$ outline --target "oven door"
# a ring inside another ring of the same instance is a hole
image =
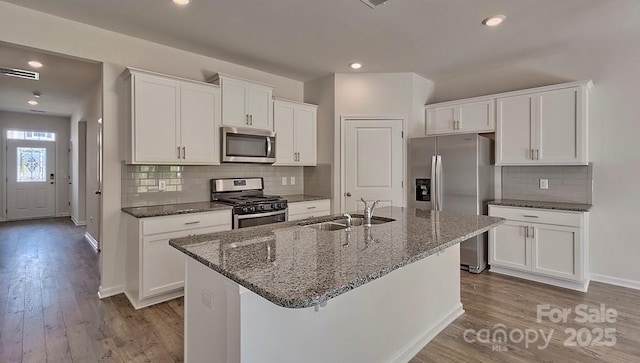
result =
[[[275,133],[267,130],[259,130],[230,127],[222,127],[222,162],[242,162],[265,163],[275,163]]]
[[[233,228],[236,229],[249,227],[256,226],[273,223],[283,222],[287,221],[287,209],[279,211],[264,213],[258,213],[247,215],[234,215]]]

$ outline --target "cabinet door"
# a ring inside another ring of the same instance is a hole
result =
[[[266,87],[254,85],[250,85],[248,88],[248,95],[247,112],[250,116],[250,127],[263,129],[272,130],[272,120],[270,115],[272,100],[272,90]]]
[[[317,110],[305,107],[300,107],[295,110],[295,143],[299,158],[298,159],[298,164],[306,166],[315,166],[316,164],[317,143],[316,128],[316,111]]]
[[[140,298],[145,298],[182,288],[184,285],[185,255],[169,245],[168,241],[173,238],[186,237],[189,233],[181,232],[173,233],[161,234],[143,237],[141,269]]]
[[[586,163],[585,148],[584,140],[586,140],[586,122],[582,110],[582,88],[578,87],[538,93],[537,98],[537,105],[538,121],[536,125],[535,142],[537,153],[536,161],[543,163]]]
[[[532,249],[532,272],[550,276],[574,280],[580,280],[582,275],[581,257],[581,233],[580,228],[541,224],[533,224]]]
[[[427,109],[426,114],[426,134],[429,135],[446,134],[455,132],[454,121],[457,121],[457,106],[452,106],[450,107],[440,107]]]
[[[294,130],[295,109],[294,106],[288,103],[276,102],[274,104],[274,123],[276,135],[276,165],[296,165],[295,157]]]
[[[216,136],[218,133],[215,117],[216,109],[216,102],[218,89],[208,86],[204,86],[192,84],[183,84],[181,87],[181,141],[180,146],[184,148],[183,155],[183,163],[212,164],[219,164],[218,150],[220,141]]]
[[[459,123],[457,132],[465,133],[480,132],[491,132],[495,131],[494,100],[487,100],[483,101],[461,104],[459,108],[459,112],[458,119]]]
[[[500,165],[519,164],[528,164],[532,163],[531,151],[532,149],[532,138],[535,116],[535,95],[524,95],[511,97],[501,98],[497,99],[496,152],[496,164]]]
[[[531,271],[530,263],[531,259],[530,252],[530,243],[527,237],[527,228],[528,224],[519,222],[508,221],[489,231],[489,263],[493,266],[500,266],[518,270]]]
[[[134,162],[139,163],[147,162],[154,163],[179,162],[177,148],[179,144],[180,134],[179,124],[180,110],[180,83],[173,81],[150,76],[134,75],[134,95],[133,99],[134,117],[133,123],[134,141]]]
[[[222,113],[222,124],[228,126],[232,126],[249,127],[248,123],[247,98],[247,91],[248,85],[244,82],[233,80],[225,79],[221,81]]]

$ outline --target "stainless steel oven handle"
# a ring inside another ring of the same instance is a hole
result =
[[[285,210],[275,211],[276,212],[262,213],[258,213],[247,215],[236,215],[236,218],[240,220],[241,219],[246,219],[260,217],[265,217],[277,215],[282,214],[286,214],[286,208]]]
[[[266,156],[267,158],[271,156],[272,146],[271,141],[271,137],[267,136],[266,138],[267,144],[267,154]]]

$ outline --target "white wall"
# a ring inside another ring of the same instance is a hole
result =
[[[68,183],[69,167],[69,131],[70,119],[66,117],[51,116],[29,113],[20,113],[4,111],[0,111],[0,130],[3,135],[0,139],[7,138],[5,133],[7,129],[43,131],[56,132],[56,216],[68,216],[70,213],[69,202],[69,187]],[[4,197],[5,179],[5,168],[0,169],[0,205],[1,209],[0,214],[0,220],[6,220],[6,202]],[[6,156],[4,146],[0,150],[0,165],[4,165],[4,161]]]
[[[274,96],[302,101],[304,85],[300,82],[253,69],[146,41],[6,3],[0,1],[0,13],[2,17],[0,24],[0,41],[21,45],[96,61],[103,62],[103,90],[104,162],[103,197],[101,224],[101,283],[100,292],[103,296],[123,291],[124,280],[124,221],[121,211],[121,170],[119,152],[120,119],[118,120],[118,101],[116,86],[118,78],[127,65],[196,80],[202,80],[216,72],[222,72],[274,85]]]
[[[410,137],[423,135],[424,129],[424,104],[430,101],[433,96],[434,85],[431,81],[412,73],[386,73],[382,74],[366,73],[346,73],[335,75],[334,163],[335,171],[333,181],[334,188],[333,195],[334,203],[333,212],[339,212],[339,201],[342,197],[340,167],[341,169],[340,141],[341,117],[352,116],[403,118],[408,137],[405,137],[405,154],[406,152],[406,141]]]
[[[575,80],[593,79],[595,85],[590,94],[589,133],[589,152],[593,167],[594,186],[593,195],[593,207],[590,220],[591,231],[590,269],[597,279],[619,284],[640,288],[640,271],[636,265],[640,252],[640,245],[636,225],[640,217],[638,181],[640,177],[640,159],[638,152],[640,103],[638,99],[638,86],[640,82],[640,49],[632,44],[637,44],[637,38],[620,34],[596,45],[576,44],[564,48],[553,55],[542,58],[531,58],[512,64],[450,79],[436,81],[436,101],[443,101]]]

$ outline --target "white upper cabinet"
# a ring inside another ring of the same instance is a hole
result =
[[[464,133],[491,132],[495,130],[494,99],[487,99],[470,102],[449,102],[431,105],[426,106],[426,134],[430,136],[434,135]]]
[[[277,99],[273,101],[274,105],[274,121],[276,136],[276,165],[315,166],[317,162],[317,106],[313,105]]]
[[[273,87],[221,74],[216,74],[207,81],[221,85],[222,99],[222,125],[229,126],[243,127],[269,130],[273,130],[272,107],[272,93]]]
[[[574,83],[569,86],[546,87],[538,91],[513,96],[501,97],[497,99],[496,160],[496,165],[588,165],[587,130],[587,93],[591,86],[590,82]]]
[[[125,144],[125,159],[128,164],[212,164],[219,164],[219,127],[220,91],[218,87],[208,84],[129,68],[125,73],[125,86],[123,90],[123,109],[127,122]]]

